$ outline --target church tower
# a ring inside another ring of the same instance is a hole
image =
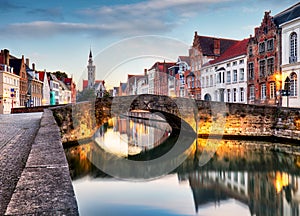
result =
[[[92,88],[94,86],[95,82],[95,65],[93,65],[92,53],[91,49],[90,51],[88,63],[87,70],[88,68],[88,88]]]

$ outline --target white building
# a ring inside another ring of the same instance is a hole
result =
[[[282,78],[281,76],[283,90],[289,88],[290,96],[282,96],[282,106],[296,107],[300,107],[300,81],[298,77],[300,76],[300,56],[299,58],[300,50],[299,42],[300,40],[300,20],[299,13],[294,13],[300,10],[300,3],[297,4],[278,14],[274,17],[276,22],[282,29]]]
[[[13,68],[9,66],[4,64],[0,64],[0,114],[10,114],[11,112],[11,108],[18,107],[19,107],[19,100],[20,102],[19,95],[19,89],[20,77],[17,75],[13,73]]]
[[[202,88],[201,97],[202,100],[206,100],[226,102],[235,103],[247,103],[247,73],[247,49],[248,39],[246,39],[237,42],[224,52],[220,57],[215,60],[213,60],[206,64],[204,64],[201,70],[201,84]]]

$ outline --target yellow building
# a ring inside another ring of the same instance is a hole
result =
[[[18,107],[19,107],[19,87],[20,77],[17,75],[13,73],[13,68],[9,66],[4,64],[0,64],[0,114],[10,114],[11,112],[11,108]]]

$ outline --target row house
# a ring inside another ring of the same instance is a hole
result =
[[[50,105],[50,85],[47,73],[46,71],[37,71],[39,79],[43,84],[42,87],[42,105]]]
[[[63,82],[64,82],[67,87],[71,92],[71,101],[69,102],[73,103],[76,103],[76,85],[74,81],[73,82],[73,77],[71,78],[64,78]]]
[[[201,72],[202,100],[209,100],[225,102],[242,103],[247,103],[247,74],[246,76],[247,68],[247,46],[250,39],[244,39],[244,40],[236,42],[229,48],[218,58],[210,61],[202,66]]]
[[[165,62],[157,62],[149,69],[148,70],[148,80],[149,88],[148,92],[149,94],[164,95],[168,95],[168,81],[169,77],[168,72],[169,74],[168,69],[177,64],[174,62],[167,62],[163,61]]]
[[[188,95],[186,88],[186,78],[188,74],[187,71],[189,72],[190,70],[190,57],[188,56],[179,56],[176,64],[178,66],[178,70],[175,74],[176,85],[175,90],[177,98],[178,97],[187,97]]]
[[[281,88],[281,71],[280,67],[281,59],[281,48],[280,43],[281,31],[277,25],[276,25],[272,16],[270,16],[270,12],[265,12],[263,19],[260,26],[255,29],[255,35],[250,37],[248,47],[248,56],[247,60],[248,64],[248,104],[279,105],[280,99],[277,93]]]
[[[200,85],[201,81],[200,79],[201,75],[201,71],[200,71],[203,65],[207,63],[211,60],[217,59],[219,57],[230,47],[235,43],[237,42],[236,40],[220,38],[205,36],[198,35],[197,30],[194,35],[193,44],[189,52],[191,71],[194,73],[196,86],[195,87],[195,94],[194,98],[196,99],[200,99],[201,97],[201,87]]]
[[[28,81],[26,69],[26,65],[24,59],[24,57],[23,54],[21,59],[15,58],[17,57],[10,56],[9,62],[9,66],[14,68],[14,73],[20,77],[19,86],[19,101],[20,101],[19,105],[22,106],[28,106],[30,98],[28,94]]]
[[[299,59],[300,48],[299,44],[300,38],[300,2],[273,17],[276,24],[280,27],[282,37],[281,41],[282,47],[282,60],[281,64],[282,72],[281,80],[283,85],[282,88],[286,90],[289,90],[288,94],[284,94],[282,97],[282,106],[300,107],[300,82],[298,78],[300,75],[300,57]]]
[[[28,94],[27,94],[29,98],[28,103],[27,105],[32,106],[40,106],[42,105],[43,95],[42,90],[43,92],[43,83],[39,78],[39,74],[35,69],[35,65],[33,62],[32,67],[31,69],[29,66],[29,60],[27,57],[26,62],[26,69],[28,81]]]

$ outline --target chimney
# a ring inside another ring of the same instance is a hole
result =
[[[5,49],[4,50],[4,64],[9,65],[9,50]]]
[[[220,39],[216,38],[213,39],[214,45],[214,51],[213,51],[215,55],[220,55]]]
[[[35,71],[35,63],[32,63],[32,70]]]
[[[29,58],[26,58],[26,64],[29,68]]]
[[[144,76],[147,76],[147,69],[144,69]]]

